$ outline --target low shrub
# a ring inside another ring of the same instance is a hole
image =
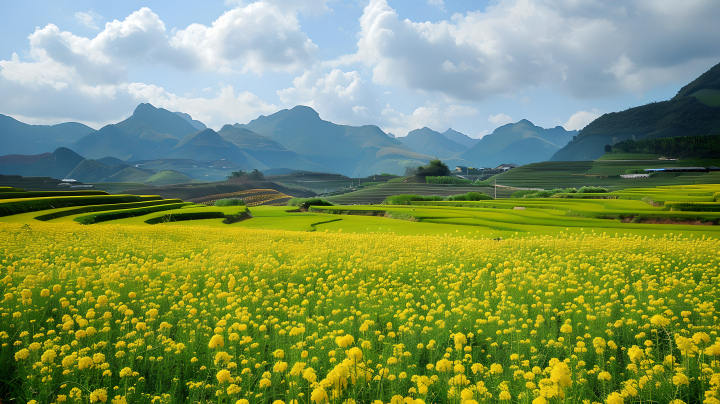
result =
[[[243,199],[237,198],[228,198],[224,199],[221,199],[214,202],[214,206],[222,207],[233,206],[244,206],[245,204]]]
[[[21,213],[41,211],[43,210],[77,206],[97,205],[136,202],[163,199],[159,196],[116,195],[92,195],[90,196],[81,196],[61,197],[20,199],[9,202],[0,203],[0,216],[7,216]]]
[[[414,201],[442,201],[445,199],[440,196],[424,196],[409,194],[402,194],[400,195],[395,195],[387,196],[385,200],[382,204],[389,205],[408,205]]]
[[[129,209],[87,215],[75,218],[74,221],[87,225],[107,221],[117,220],[145,215],[161,211],[177,209],[190,203],[179,203],[177,204],[172,204],[149,207],[145,208]]]
[[[324,199],[318,198],[292,198],[287,202],[287,206],[294,206],[306,209],[312,206],[334,206],[334,204]]]
[[[430,184],[449,185],[472,185],[473,181],[452,176],[428,176],[424,178],[426,179],[426,183]]]
[[[193,220],[212,219],[217,218],[221,218],[225,219],[226,215],[222,212],[212,211],[201,211],[197,212],[185,212],[181,213],[167,214],[162,216],[149,219],[144,222],[150,224],[154,224],[170,222]]]
[[[495,199],[485,194],[474,192],[467,192],[469,193],[449,196],[445,199],[451,201],[471,201],[490,200]]]
[[[87,206],[56,212],[46,214],[35,217],[36,220],[45,221],[84,213],[99,212],[105,211],[138,208],[171,204],[183,203],[183,201],[179,199],[169,199],[165,200],[157,200],[141,202],[134,202],[118,204],[95,205]]]
[[[536,193],[539,191],[537,190],[518,190],[520,191],[515,191],[512,195],[511,193],[511,198],[522,198],[527,195],[531,195]]]
[[[581,187],[578,191],[580,193],[608,193],[609,191],[608,189],[600,187],[584,186],[585,187]]]

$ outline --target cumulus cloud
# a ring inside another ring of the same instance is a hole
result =
[[[506,115],[503,113],[497,113],[499,114],[489,116],[488,121],[497,126],[501,126],[509,123],[513,123],[515,121],[510,116]]]
[[[306,71],[300,76],[293,79],[293,87],[283,89],[277,92],[281,100],[286,106],[303,105],[309,106],[316,110],[325,119],[344,124],[367,124],[367,118],[371,116],[375,101],[375,97],[365,81],[357,71],[345,72],[339,69],[334,69],[326,74],[318,65],[313,68]]]
[[[318,48],[300,29],[298,20],[293,13],[264,2],[258,2],[226,12],[209,27],[199,24],[193,24],[182,30],[178,30],[170,41],[170,46],[188,59],[192,59],[190,55],[195,56],[194,67],[204,70],[237,70],[243,72],[252,71],[259,74],[268,69],[278,71],[294,71],[310,65],[314,62]]]
[[[580,130],[596,119],[603,114],[596,108],[591,111],[579,111],[575,113],[570,117],[566,123],[562,125],[565,129],[569,131],[576,130]]]
[[[99,15],[92,10],[86,12],[76,12],[74,15],[78,21],[78,25],[82,25],[95,30],[99,30],[98,23],[103,17]]]
[[[127,70],[134,66],[163,64],[186,70],[254,72],[260,74],[266,70],[283,71],[294,71],[314,63],[317,47],[300,30],[298,21],[292,13],[283,12],[277,7],[262,2],[230,10],[214,21],[210,28],[197,23],[176,32],[172,38],[168,37],[165,26],[158,16],[146,7],[134,12],[122,21],[115,20],[106,24],[104,29],[94,38],[81,37],[59,29],[54,23],[38,29],[29,36],[31,48],[29,54],[31,62],[21,62],[18,58],[0,61],[2,78],[29,83],[52,83],[60,87],[80,80],[85,85],[119,84],[127,81]]]
[[[139,102],[151,102],[190,113],[205,120],[210,125],[252,119],[260,113],[272,112],[275,108],[246,91],[235,95],[232,87],[225,86],[215,97],[203,98],[181,97],[159,88],[141,83],[130,83],[128,71],[145,66],[171,66],[181,71],[252,72],[260,74],[268,70],[286,72],[302,69],[315,63],[317,48],[301,30],[294,13],[265,2],[260,2],[233,9],[223,14],[209,27],[193,24],[169,36],[163,21],[146,6],[123,19],[110,21],[93,39],[60,30],[55,24],[49,24],[29,35],[30,51],[22,60],[15,52],[9,60],[0,60],[0,91],[14,97],[0,97],[0,109],[5,113],[23,117],[66,120],[101,123],[117,119],[118,111],[131,110]],[[97,17],[85,12],[95,21]]]
[[[202,97],[192,98],[181,97],[167,91],[161,87],[139,83],[133,83],[127,86],[127,93],[134,97],[137,102],[149,102],[159,108],[163,108],[174,111],[180,111],[190,114],[193,118],[201,121],[210,127],[218,129],[224,124],[249,121],[256,118],[260,115],[276,112],[278,108],[274,105],[266,103],[250,92],[241,92],[236,95],[232,85],[224,85],[214,98],[206,98]]]
[[[405,114],[395,110],[388,105],[381,111],[378,120],[378,125],[386,132],[392,132],[397,137],[401,137],[406,136],[408,132],[424,127],[428,127],[434,130],[441,132],[455,124],[455,118],[475,115],[479,112],[475,108],[462,105],[451,104],[446,106],[438,105],[429,105],[416,108],[411,114]]]
[[[265,0],[264,2],[274,5],[283,10],[299,11],[305,14],[321,15],[333,10],[326,4],[333,0]],[[244,6],[253,3],[253,1],[239,0],[226,0],[225,4],[232,4],[240,6]]]
[[[684,77],[688,69],[697,71],[720,55],[720,37],[715,34],[716,16],[720,14],[720,3],[695,0],[679,3],[666,0],[655,1],[601,2],[593,0],[500,0],[481,11],[457,13],[448,21],[431,22],[415,22],[402,18],[383,0],[371,0],[360,19],[361,28],[357,52],[325,63],[334,67],[354,63],[364,63],[373,67],[373,81],[381,84],[403,86],[414,90],[436,92],[452,99],[479,100],[494,94],[506,93],[529,87],[547,87],[578,97],[599,97],[630,92],[637,92]]]

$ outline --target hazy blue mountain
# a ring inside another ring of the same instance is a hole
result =
[[[202,130],[207,129],[206,125],[200,121],[198,120],[194,120],[189,114],[181,112],[173,112],[184,119],[191,124],[194,128],[198,130]]]
[[[436,131],[424,127],[409,132],[407,136],[396,138],[410,149],[416,152],[444,159],[457,156],[469,148],[456,142]]]
[[[89,133],[95,130],[83,124],[73,122],[63,123],[55,125],[30,125],[19,121],[11,117],[0,114],[0,154],[24,154],[28,155],[49,152],[60,147],[69,147],[76,141]]]
[[[537,126],[524,119],[516,123],[507,124],[496,129],[492,134],[484,136],[477,144],[458,156],[470,162],[472,167],[493,167],[506,163],[514,163],[520,165],[548,160],[559,150],[570,141],[577,131],[566,131],[561,125],[554,128],[546,129]]]
[[[235,125],[272,138],[289,150],[312,162],[317,163],[337,172],[352,176],[374,174],[367,171],[383,157],[378,155],[378,151],[388,147],[407,153],[414,153],[399,141],[388,136],[376,126],[370,125],[358,127],[335,124],[321,119],[314,109],[304,106],[297,106],[289,110],[283,110],[268,116],[261,116],[245,125]],[[397,168],[393,173],[400,172]]]
[[[65,147],[61,147],[50,153],[44,153],[37,155],[10,155],[0,156],[0,174],[12,175],[50,177],[58,179],[67,178],[67,175],[85,158]]]
[[[330,172],[328,168],[316,163],[311,162],[301,157],[296,153],[286,149],[279,143],[266,136],[258,134],[238,125],[225,125],[218,133],[226,139],[230,141],[246,153],[270,168],[283,168],[316,172]]]
[[[76,152],[88,158],[94,159],[108,157],[112,157],[127,161],[129,159],[141,159],[148,155],[147,144],[138,137],[133,136],[123,131],[116,125],[111,124],[104,127],[99,130],[89,134],[76,142],[73,148]]]
[[[442,133],[442,135],[453,141],[462,145],[466,147],[466,148],[470,148],[479,142],[479,139],[472,138],[460,132],[456,131],[451,128]]]
[[[119,180],[118,176],[113,180],[108,180],[123,170],[125,174],[136,171],[143,174],[140,179],[144,179],[153,175],[140,170],[127,164],[112,165],[110,166],[103,164],[91,159],[86,159],[77,164],[72,171],[67,174],[67,177],[86,183],[103,182],[126,182]],[[128,181],[129,182],[145,182],[143,181]],[[137,180],[137,177],[133,180]]]
[[[174,113],[162,108],[156,108],[152,105],[148,103],[141,103],[136,108],[131,116],[115,125],[124,132],[139,138],[142,135],[147,132],[153,132],[159,134],[169,135],[178,138],[182,138],[190,134],[199,131],[192,124],[182,117]]]
[[[127,163],[123,160],[114,157],[110,157],[108,156],[103,158],[97,159],[93,159],[97,162],[104,165],[109,166],[111,166],[125,164]]]
[[[720,64],[718,64],[679,90],[678,94],[670,100],[632,108],[619,112],[605,114],[595,120],[580,131],[576,138],[553,156],[552,161],[595,160],[604,154],[605,145],[611,145],[618,142],[630,139],[640,140],[664,137],[697,136],[720,134]]]
[[[234,144],[220,135],[212,129],[208,129],[188,135],[167,153],[166,158],[179,159],[208,160],[225,160],[239,164],[247,169],[255,168],[264,169],[269,168],[241,150]]]

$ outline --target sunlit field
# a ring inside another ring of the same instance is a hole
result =
[[[594,232],[501,240],[440,236],[401,236],[385,233],[356,234],[249,229],[178,226],[83,225],[0,223],[1,282],[0,323],[2,394],[20,403],[154,403],[187,402],[249,403],[616,403],[720,403],[720,346],[718,313],[720,243],[715,239],[674,235],[611,237]]]

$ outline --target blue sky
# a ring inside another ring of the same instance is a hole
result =
[[[373,124],[397,135],[425,126],[442,132],[450,127],[477,138],[506,123],[527,119],[540,126],[579,129],[601,114],[671,98],[682,86],[720,61],[720,40],[715,27],[720,15],[720,2],[708,0],[643,0],[613,1],[587,0],[495,0],[489,1],[363,0],[173,1],[14,1],[0,1],[0,112],[28,123],[45,124],[77,120],[96,128],[127,118],[138,103],[145,102],[174,111],[182,111],[218,130],[225,123],[243,122],[300,104],[314,107],[323,119],[350,125]]]

